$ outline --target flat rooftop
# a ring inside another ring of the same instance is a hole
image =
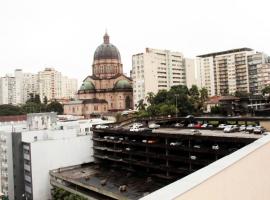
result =
[[[237,132],[229,133],[225,133],[221,130],[214,130],[194,129],[188,129],[184,128],[180,129],[176,128],[159,128],[161,129],[156,129],[151,132],[153,133],[166,134],[170,134],[189,135],[198,135],[198,133],[202,136],[219,137],[238,138],[245,138],[258,139],[262,137],[262,135],[244,132]]]
[[[127,171],[118,167],[119,169],[102,167],[97,164],[92,163],[87,166],[83,167],[76,167],[72,169],[63,170],[59,171],[55,170],[50,174],[53,176],[74,184],[83,188],[106,195],[107,197],[96,196],[97,199],[138,199],[163,187],[170,183],[171,181],[155,178],[157,177],[151,177],[139,173]],[[126,185],[126,191],[122,192],[119,191],[119,187],[125,185]],[[80,191],[80,188],[76,187],[76,191]],[[106,182],[106,184],[101,184],[102,182]]]

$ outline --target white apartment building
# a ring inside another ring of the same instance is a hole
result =
[[[207,88],[209,96],[234,94],[236,91],[243,92],[249,92],[249,79],[248,56],[254,54],[254,50],[247,48],[242,48],[238,49],[234,49],[226,51],[218,52],[202,55],[197,56],[198,76],[200,78],[199,82],[200,82],[199,86]]]
[[[17,199],[21,199],[21,195],[23,191],[24,186],[21,184],[22,180],[20,177],[21,171],[19,168],[18,162],[19,162],[18,158],[21,157],[19,153],[17,143],[20,139],[21,135],[21,132],[26,130],[26,126],[27,126],[25,122],[6,122],[4,123],[0,123],[0,160],[1,182],[1,192],[11,200]]]
[[[270,85],[270,57],[264,53],[258,52],[249,56],[248,57],[249,79],[249,89],[250,93],[258,95],[259,94],[261,94],[262,89],[266,88],[265,87]]]
[[[32,199],[46,200],[51,198],[50,193],[49,171],[53,169],[86,163],[93,161],[92,154],[92,142],[90,134],[78,134],[75,128],[67,130],[45,130],[25,132],[22,135],[23,150],[24,166],[24,177],[25,195],[29,200]]]
[[[132,68],[133,90],[133,95],[134,107],[140,99],[145,99],[149,92],[157,93],[160,90],[169,90],[172,86],[179,85],[186,85],[186,77],[185,60],[183,54],[179,52],[174,52],[167,50],[160,50],[156,49],[146,48],[145,53],[140,53],[132,56]],[[188,60],[189,65],[192,65],[191,60]],[[191,84],[191,79],[189,79],[189,83]],[[192,69],[191,66],[188,68]]]
[[[39,88],[39,92],[41,100],[43,100],[45,96],[46,96],[48,100],[55,99],[65,99],[74,98],[77,91],[77,80],[75,79],[70,79],[65,76],[62,76],[61,72],[56,71],[54,68],[45,68],[45,70],[38,73]]]
[[[45,68],[45,70],[40,72],[38,72],[39,87],[39,91],[40,97],[42,99],[42,101],[45,96],[50,100],[51,99],[56,99],[61,98],[62,90],[61,85],[61,73],[57,71],[53,68]]]
[[[20,69],[15,69],[14,75],[8,75],[0,78],[0,104],[12,104],[16,105],[25,103],[29,98],[31,94],[39,94],[42,102],[45,96],[46,96],[48,100],[55,99],[67,99],[74,98],[76,94],[77,90],[77,79],[71,79],[65,76],[62,76],[60,72],[58,72],[52,68],[46,68],[45,70],[37,74],[29,73],[25,73]]]
[[[27,121],[17,122],[8,122],[0,123],[0,157],[1,191],[11,200],[18,199],[22,199],[22,196],[26,197],[28,200],[33,199],[45,200],[50,199],[50,195],[49,170],[86,163],[93,161],[92,137],[91,126],[97,124],[112,123],[112,121],[106,121],[99,119],[78,120],[64,121],[57,121],[56,113],[34,113],[27,115]]]
[[[15,102],[15,78],[13,76],[7,75],[5,77],[1,77],[0,80],[0,104],[14,104]]]

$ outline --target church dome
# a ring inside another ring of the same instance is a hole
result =
[[[80,88],[80,90],[95,90],[95,88],[94,84],[90,81],[86,81],[88,80],[84,81]]]
[[[110,44],[109,37],[109,36],[106,32],[103,38],[104,39],[104,43],[97,47],[97,48],[94,54],[94,60],[109,59],[115,59],[119,60],[120,63],[121,59],[121,58],[119,50],[112,44]]]
[[[121,80],[117,81],[114,88],[117,89],[132,89],[132,87],[130,83],[126,80]]]

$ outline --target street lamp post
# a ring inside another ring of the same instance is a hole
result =
[[[178,113],[177,104],[177,98],[179,95],[180,94],[175,94],[176,100],[176,119],[178,117]]]

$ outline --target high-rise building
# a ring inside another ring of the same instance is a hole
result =
[[[39,87],[39,91],[40,97],[42,100],[45,96],[49,99],[54,99],[61,98],[61,92],[62,94],[61,85],[61,73],[57,71],[53,68],[45,68],[45,70],[38,73]]]
[[[76,94],[77,88],[77,80],[75,79],[71,79],[67,77],[62,75],[61,72],[56,71],[54,68],[45,68],[45,70],[39,72],[38,75],[38,80],[39,90],[38,92],[42,102],[46,96],[48,100],[59,99],[67,99],[74,98]]]
[[[146,48],[145,53],[141,53],[133,55],[132,60],[132,71],[133,87],[133,91],[134,105],[136,105],[140,99],[144,100],[149,92],[157,93],[160,90],[167,90],[176,85],[186,85],[188,80],[188,85],[197,84],[193,82],[195,78],[195,73],[192,73],[194,69],[194,61],[191,59],[185,59],[182,53],[178,52],[174,52],[167,50],[160,50],[156,49]],[[186,63],[188,66],[188,72],[191,73],[188,79],[187,78]]]
[[[0,80],[0,104],[15,104],[15,77],[10,75],[6,75],[5,77],[1,77]]]
[[[249,78],[248,56],[254,54],[254,50],[247,48],[239,48],[225,51],[206,54],[197,56],[197,61],[198,69],[200,80],[200,86],[207,88],[209,96],[220,95],[224,95],[233,94],[237,91],[242,92],[249,92]]]
[[[57,71],[52,68],[46,68],[45,70],[37,74],[29,73],[25,73],[20,69],[16,69],[13,75],[8,75],[0,78],[0,104],[12,104],[16,105],[25,103],[29,99],[31,94],[39,94],[42,102],[45,96],[46,96],[48,100],[57,99],[67,99],[74,98],[76,94],[77,88],[77,79],[71,79],[65,76],[62,76],[60,72]]]
[[[255,94],[261,94],[262,89],[270,85],[270,57],[264,53],[258,52],[249,56],[248,55],[248,59],[249,79],[249,89],[250,93]]]

